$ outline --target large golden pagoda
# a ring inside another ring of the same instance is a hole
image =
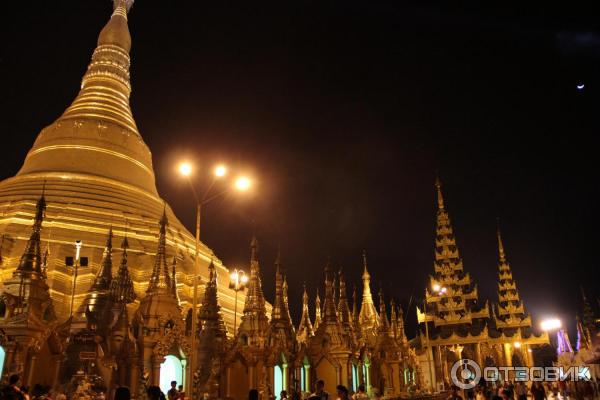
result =
[[[3,281],[12,275],[29,237],[31,219],[35,212],[35,205],[45,184],[45,197],[48,204],[42,241],[42,252],[48,252],[45,262],[50,290],[58,318],[63,321],[70,314],[71,293],[75,293],[74,310],[78,309],[102,264],[107,232],[111,226],[117,244],[126,236],[128,240],[128,265],[138,298],[142,298],[150,280],[157,247],[158,225],[164,208],[170,222],[166,234],[166,255],[177,259],[177,287],[183,308],[189,308],[191,303],[195,248],[195,239],[175,216],[156,189],[151,153],[137,127],[129,102],[131,87],[129,70],[131,41],[128,25],[128,13],[132,0],[116,0],[113,15],[100,33],[91,61],[81,83],[80,91],[73,102],[60,117],[41,131],[17,175],[0,182],[0,234],[3,238],[0,250],[2,262],[0,272]],[[200,244],[200,272],[203,284],[208,278],[208,263],[213,259],[218,273],[225,277],[224,267],[209,248]],[[220,284],[219,296],[225,321],[229,327],[233,325],[234,292]],[[65,257],[75,255],[74,240],[82,240],[81,256],[89,258],[89,267],[80,266],[74,288],[74,268],[65,266]],[[240,309],[244,302],[243,294],[239,299]]]

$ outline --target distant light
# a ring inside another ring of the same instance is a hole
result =
[[[514,342],[514,347],[517,349],[521,347],[521,343],[517,341],[518,342]]]
[[[576,86],[579,91],[581,91],[585,88],[585,84],[581,83]]]
[[[560,320],[555,318],[551,319],[549,319],[542,321],[540,326],[543,331],[550,331],[555,330],[561,328],[562,324]]]
[[[434,284],[432,287],[433,291],[438,292],[439,292],[441,288],[439,284]]]
[[[233,272],[230,276],[231,280],[233,281],[237,281],[238,279],[238,275],[237,271],[235,272]]]
[[[242,274],[241,280],[242,284],[246,284],[247,283],[249,279],[247,275],[245,273],[243,276]]]
[[[241,177],[240,177],[236,180],[235,185],[236,188],[241,191],[244,191],[250,188],[251,184],[251,182],[249,178],[243,176]]]
[[[184,176],[190,176],[192,171],[192,167],[190,163],[186,162],[184,162],[179,165],[179,172]]]
[[[446,287],[442,287],[440,291],[442,294],[446,293],[447,289]]]
[[[222,177],[226,175],[227,173],[227,169],[225,165],[219,165],[215,167],[215,171],[214,172],[216,177]]]

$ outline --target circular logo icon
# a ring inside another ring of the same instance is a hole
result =
[[[451,377],[453,384],[462,389],[470,389],[476,386],[482,375],[480,366],[473,360],[469,359],[461,359],[454,363],[451,370]]]

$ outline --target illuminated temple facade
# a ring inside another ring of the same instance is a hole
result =
[[[435,243],[434,273],[430,275],[428,285],[425,290],[425,300],[422,307],[417,306],[417,315],[420,326],[419,334],[414,343],[426,352],[421,358],[421,364],[425,370],[424,379],[428,386],[445,385],[451,384],[450,371],[454,363],[462,358],[474,359],[480,366],[533,366],[532,347],[549,343],[548,333],[535,334],[533,329],[531,317],[526,313],[508,262],[499,228],[497,233],[498,247],[498,299],[497,303],[480,302],[477,287],[464,269],[448,212],[445,205],[439,178],[436,184],[438,210]]]
[[[40,383],[74,391],[90,382],[106,387],[110,399],[117,386],[129,386],[135,398],[145,399],[145,389],[153,384],[167,390],[172,379],[184,384],[191,397],[245,399],[252,388],[259,389],[263,400],[278,396],[281,389],[311,392],[317,379],[323,379],[330,394],[339,383],[355,391],[360,384],[391,397],[427,389],[428,382],[447,378],[448,366],[461,355],[495,363],[520,355],[523,363],[532,363],[527,348],[547,341],[547,337],[533,335],[499,236],[499,297],[497,305],[478,304],[478,290],[464,270],[438,183],[438,216],[434,270],[426,294],[426,308],[417,312],[423,328],[418,336],[409,342],[404,329],[404,311],[380,290],[374,301],[366,252],[362,258],[362,293],[349,292],[344,273],[326,263],[322,288],[304,288],[302,299],[290,299],[284,264],[277,256],[273,305],[268,303],[263,292],[258,239],[250,242],[250,271],[245,293],[239,296],[237,309],[242,311],[234,327],[235,292],[226,286],[227,269],[208,247],[199,244],[201,291],[196,312],[191,312],[196,242],[156,190],[151,154],[137,128],[128,102],[131,91],[129,72],[131,39],[128,27],[128,13],[132,1],[116,0],[113,13],[102,30],[76,99],[57,120],[42,130],[16,176],[0,182],[0,271],[3,283],[0,298],[0,349],[3,353],[2,380],[14,373],[21,374],[25,385]],[[302,304],[302,317],[296,326],[290,316],[290,304]],[[316,296],[314,312],[309,307],[309,292]],[[192,318],[196,318],[198,329],[192,333]]]

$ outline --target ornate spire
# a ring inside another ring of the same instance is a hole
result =
[[[292,326],[292,330],[294,329],[289,308],[288,287],[287,278],[284,274],[283,287],[284,311],[284,316],[291,326]]]
[[[220,306],[218,302],[218,295],[217,272],[212,258],[208,268],[209,274],[209,278],[206,284],[204,294],[203,300],[200,307],[199,314],[199,319],[203,328],[201,335],[211,331],[210,336],[213,337],[226,338],[226,329],[220,309]]]
[[[90,291],[98,291],[107,290],[110,288],[112,277],[112,245],[113,231],[111,226],[108,233],[102,260],[100,268],[97,273],[94,281],[91,287]]]
[[[497,231],[497,235],[499,254],[499,259],[500,263],[506,263],[506,258],[500,230],[499,223],[498,224]]]
[[[308,339],[314,335],[313,326],[310,319],[309,310],[309,299],[308,294],[306,290],[306,286],[304,283],[303,288],[303,294],[302,298],[303,302],[302,310],[302,314],[296,337],[299,343],[306,343]]]
[[[251,258],[250,275],[247,287],[247,290],[243,314],[250,313],[259,313],[264,314],[266,313],[265,302],[260,275],[260,268],[258,258],[259,245],[256,236],[253,236],[251,243]]]
[[[45,193],[45,187],[41,196],[38,200],[36,206],[36,211],[32,228],[32,232],[23,252],[20,262],[13,275],[17,275],[21,276],[28,275],[33,275],[42,276],[42,266],[41,241],[40,239],[43,220],[45,215],[46,206]]]
[[[318,287],[317,289],[315,301],[315,319],[314,330],[316,331],[322,320],[322,315],[321,302]]]
[[[460,257],[449,215],[445,207],[440,180],[436,178],[435,184],[438,205],[436,219],[436,229],[434,259],[434,275],[430,277],[430,282],[426,290],[427,306],[427,312],[434,313],[435,325],[447,325],[458,326],[462,324],[471,324],[475,318],[483,323],[476,323],[477,329],[483,329],[484,324],[482,319],[489,317],[487,305],[478,306],[478,294],[476,286],[472,284],[469,274],[464,272],[462,260]]]
[[[284,318],[285,308],[284,302],[283,291],[283,274],[281,268],[280,252],[279,251],[275,263],[275,267],[276,271],[275,276],[275,299],[273,305],[271,316],[271,321],[282,319]]]
[[[379,325],[378,330],[380,334],[385,334],[390,335],[390,325],[387,314],[384,296],[383,290],[384,289],[380,288],[379,293]]]
[[[438,210],[445,210],[444,200],[443,197],[441,187],[442,186],[439,177],[436,177],[435,184],[437,194]]]
[[[110,124],[116,124],[125,130],[139,136],[138,129],[132,115],[129,100],[131,89],[129,68],[130,60],[131,37],[128,29],[127,12],[133,1],[118,0],[114,1],[114,10],[109,21],[102,30],[98,38],[97,45],[87,71],[82,80],[80,93],[63,114],[58,121],[75,120],[90,120],[99,121]]]
[[[393,297],[390,301],[390,321],[391,333],[392,337],[396,340],[399,340],[399,335],[398,320],[396,310],[396,306]]]
[[[179,305],[180,301],[178,294],[177,282],[176,273],[177,260],[176,256],[173,256],[171,275],[171,292],[173,296],[177,301]]]
[[[352,297],[353,301],[352,316],[352,321],[354,333],[356,339],[360,339],[362,336],[361,328],[360,324],[359,311],[357,300],[358,297],[356,284],[353,288],[353,293]]]
[[[363,290],[362,303],[359,317],[361,328],[365,331],[371,331],[372,334],[379,323],[377,311],[374,304],[370,288],[370,275],[368,271],[366,251],[363,249],[363,273],[362,277],[363,283]]]
[[[120,265],[116,277],[111,281],[110,288],[110,294],[113,301],[115,302],[127,304],[133,302],[136,297],[132,280],[128,270],[127,259],[127,248],[129,247],[127,237],[125,237],[122,242],[121,246],[122,250],[122,255]]]
[[[323,323],[338,322],[337,312],[335,303],[334,298],[334,286],[332,272],[329,263],[327,263],[325,269],[325,297],[324,310]]]
[[[155,293],[159,292],[164,293],[171,293],[172,289],[171,282],[171,278],[166,259],[166,229],[168,222],[165,208],[160,223],[157,254],[156,256],[151,278],[147,293]]]
[[[345,277],[341,268],[338,273],[339,289],[339,298],[337,307],[339,320],[343,327],[346,334],[353,336],[353,332],[352,317],[348,303],[347,298]]]

